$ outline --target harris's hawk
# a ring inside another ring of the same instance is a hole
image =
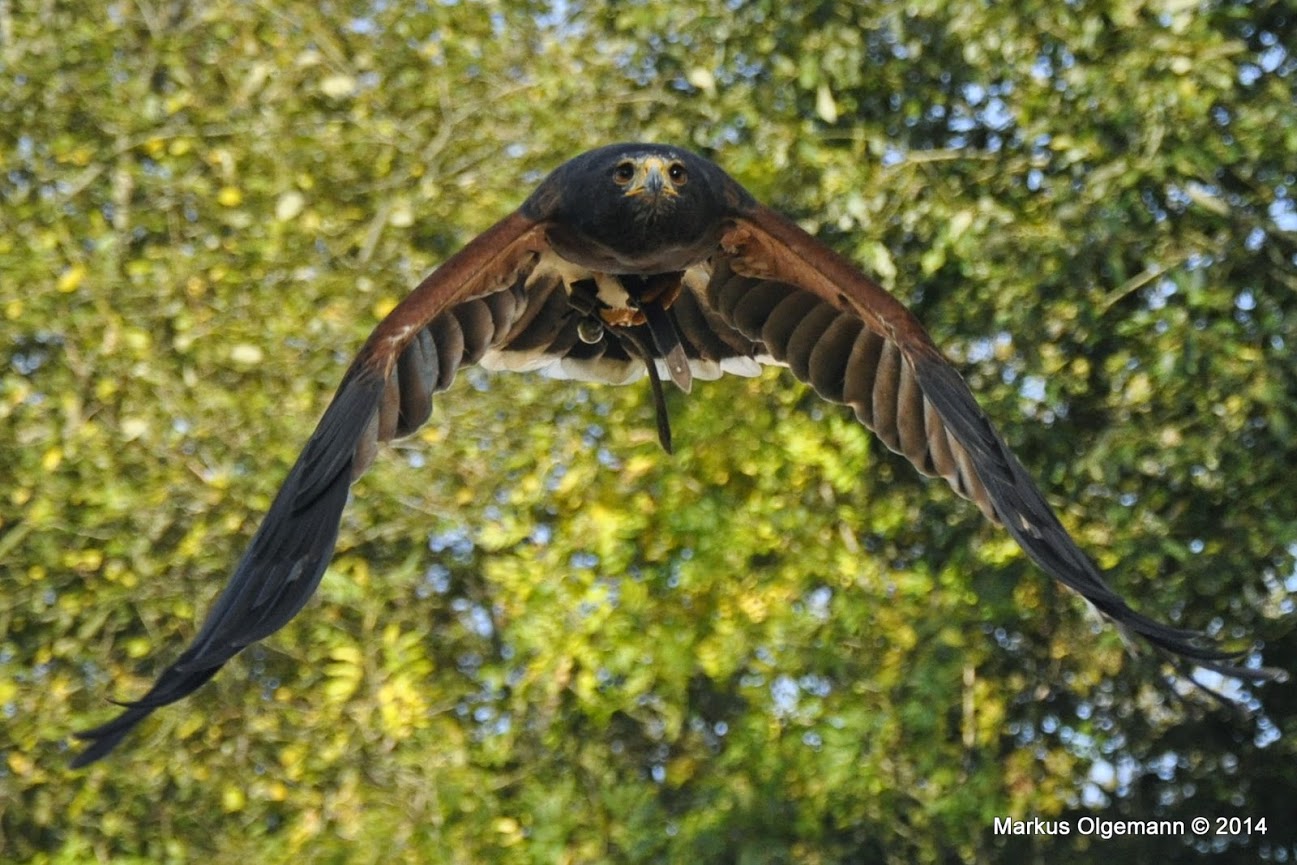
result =
[[[537,370],[561,377],[620,384],[648,375],[652,383],[662,444],[671,449],[662,391],[663,377],[688,392],[694,379],[714,379],[726,372],[754,375],[765,364],[784,365],[828,401],[848,405],[862,423],[924,474],[941,477],[1010,533],[1030,558],[1120,626],[1178,661],[1251,681],[1278,678],[1278,671],[1235,665],[1240,654],[1213,645],[1198,633],[1162,624],[1133,610],[1104,580],[1095,563],[1076,545],[958,375],[910,311],[858,269],[786,218],[759,203],[716,164],[678,147],[632,143],[607,146],[580,155],[555,169],[519,207],[437,268],[377,326],[350,365],[339,388],[197,636],[147,693],[107,724],[76,734],[90,743],[73,761],[77,767],[99,760],[151,711],[193,693],[241,649],[281,628],[313,594],[332,555],[349,486],[370,465],[380,444],[412,433],[431,416],[432,395],[448,388],[461,366],[478,363],[490,369]]]

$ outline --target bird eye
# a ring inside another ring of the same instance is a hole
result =
[[[683,185],[688,179],[688,175],[685,168],[682,164],[677,162],[670,165],[668,169],[668,176],[676,185]]]
[[[635,169],[634,164],[630,161],[623,161],[616,166],[613,175],[614,182],[620,185],[625,185],[629,183],[633,180],[635,173]]]

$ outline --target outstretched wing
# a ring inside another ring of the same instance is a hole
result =
[[[183,698],[209,680],[223,664],[248,645],[278,630],[300,610],[315,590],[331,558],[350,483],[368,467],[380,443],[413,431],[430,416],[432,394],[448,387],[461,364],[476,362],[492,345],[504,342],[527,311],[528,279],[546,248],[543,223],[516,212],[483,233],[429,276],[378,325],[349,368],[339,388],[197,636],[176,662],[166,668],[150,691],[107,724],[75,734],[90,745],[72,761],[76,768],[100,759],[153,710]]]
[[[797,378],[810,384],[823,398],[846,405],[893,450],[907,457],[922,473],[944,477],[959,494],[974,501],[988,518],[1004,525],[1021,547],[1046,573],[1076,591],[1123,628],[1176,656],[1224,674],[1253,680],[1273,677],[1273,671],[1238,667],[1228,662],[1239,655],[1212,646],[1197,632],[1171,627],[1134,611],[1106,582],[1094,562],[1074,543],[1031,478],[978,405],[965,382],[942,355],[915,317],[898,300],[783,216],[759,204],[746,209],[722,239],[708,291],[708,304],[741,334],[759,343],[776,362],[786,363]]]

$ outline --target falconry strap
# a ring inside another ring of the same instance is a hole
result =
[[[569,304],[582,318],[578,324],[578,336],[586,343],[596,344],[608,330],[626,348],[627,353],[639,358],[645,363],[652,391],[659,442],[665,451],[672,453],[672,440],[665,395],[652,348],[663,358],[672,381],[685,393],[691,392],[692,374],[678,330],[671,316],[670,308],[679,296],[682,288],[684,272],[678,271],[642,277],[632,275],[614,276],[629,298],[630,308],[612,308],[598,298],[598,288],[595,279],[580,280],[569,287]],[[650,347],[633,328],[646,325],[652,342]]]

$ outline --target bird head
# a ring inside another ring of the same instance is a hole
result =
[[[521,209],[530,217],[551,223],[550,242],[564,258],[593,270],[609,273],[654,273],[683,270],[713,254],[726,218],[751,199],[737,184],[712,163],[681,148],[655,144],[631,143],[611,145],[587,152],[561,165],[543,181]]]
[[[689,178],[688,170],[683,161],[670,155],[641,154],[627,156],[617,161],[612,173],[612,183],[620,189],[623,197],[638,200],[633,203],[633,213],[642,218],[650,218],[654,215],[669,211],[680,195]]]

